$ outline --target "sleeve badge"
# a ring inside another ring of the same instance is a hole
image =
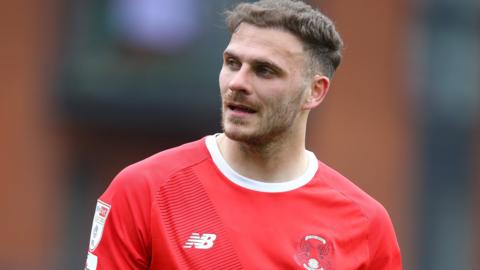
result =
[[[92,227],[89,244],[89,251],[92,252],[96,249],[100,242],[102,237],[104,227],[111,207],[109,204],[105,203],[100,200],[98,200],[96,206]]]

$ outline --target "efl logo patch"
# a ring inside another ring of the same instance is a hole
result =
[[[103,232],[104,226],[108,216],[111,206],[99,200],[97,202],[94,218],[93,221],[92,228],[89,245],[89,251],[92,252],[94,251],[100,242]]]

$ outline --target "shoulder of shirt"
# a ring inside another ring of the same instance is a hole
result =
[[[317,173],[321,179],[322,182],[333,190],[334,190],[341,196],[348,200],[362,212],[366,219],[371,222],[375,219],[382,219],[386,217],[389,218],[386,210],[383,205],[347,178],[334,169],[319,161],[319,168]]]
[[[127,179],[127,182],[138,182],[139,179],[148,180],[145,182],[153,181],[160,183],[176,172],[195,165],[202,162],[210,157],[210,156],[205,144],[205,138],[184,144],[179,146],[162,151],[140,161],[128,166],[119,173],[116,178],[122,178]]]
[[[340,196],[349,201],[352,207],[356,208],[362,215],[368,224],[365,231],[368,242],[368,247],[370,260],[369,265],[380,262],[383,260],[387,260],[392,256],[401,265],[398,245],[392,223],[389,214],[383,205],[360,188],[348,179],[335,170],[319,161],[319,167],[317,174],[321,182],[329,188],[335,191]],[[368,266],[369,270],[372,267]]]

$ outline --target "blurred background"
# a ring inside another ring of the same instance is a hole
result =
[[[54,0],[32,1],[1,1],[0,16],[0,214],[0,269],[83,269],[96,201],[119,169],[164,149],[220,131],[220,110],[217,81],[221,63],[221,54],[229,39],[221,14],[224,9],[232,6],[234,0],[100,0],[66,1]],[[344,60],[335,76],[332,89],[323,105],[313,113],[309,123],[308,146],[320,159],[341,172],[385,205],[392,218],[403,254],[404,270],[480,269],[480,237],[480,35],[480,2],[475,0],[436,0],[342,1],[310,1],[334,20],[345,42]]]

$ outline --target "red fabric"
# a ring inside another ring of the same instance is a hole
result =
[[[100,243],[91,253],[98,257],[97,270],[112,269],[301,269],[346,270],[350,269],[397,270],[402,268],[400,253],[393,227],[386,211],[381,205],[342,176],[322,163],[313,179],[306,185],[293,191],[274,193],[259,192],[243,188],[228,180],[215,166],[205,145],[205,139],[162,152],[123,170],[99,199],[111,206]],[[214,244],[209,248],[203,249],[195,244],[187,245],[194,232],[203,237],[205,245]],[[212,234],[217,237],[211,242],[207,236]]]

